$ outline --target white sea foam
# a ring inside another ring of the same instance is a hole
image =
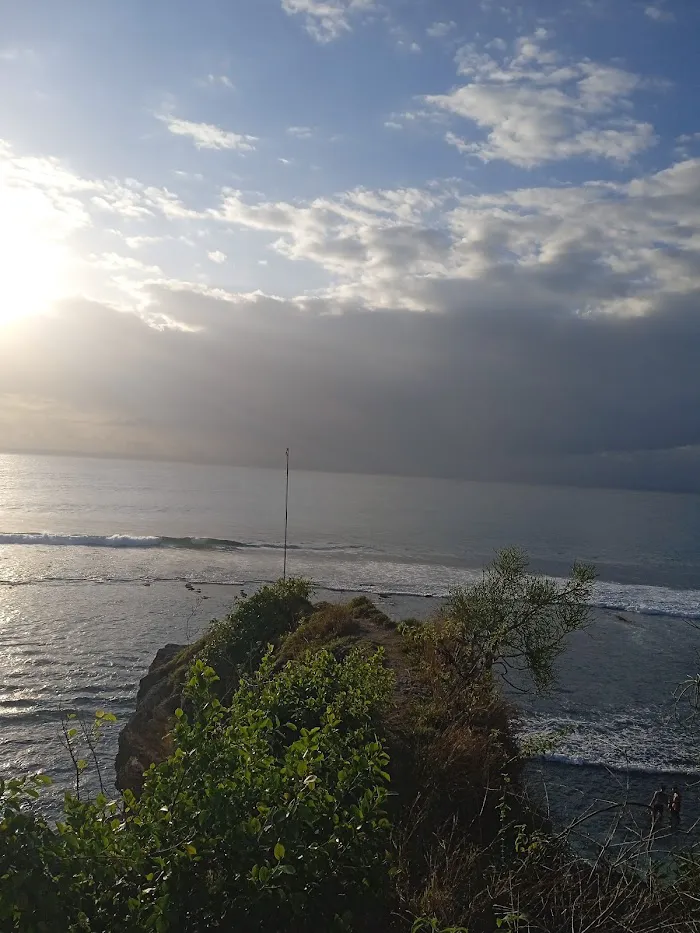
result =
[[[80,534],[68,535],[41,533],[1,533],[0,538],[0,545],[28,545],[61,546],[103,547],[124,548],[153,548],[162,546],[163,538],[154,536],[137,536],[118,534],[105,536]]]
[[[609,762],[594,758],[589,759],[583,756],[569,755],[558,753],[551,753],[541,756],[542,760],[551,763],[579,767],[598,768],[621,773],[671,775],[684,775],[695,776],[698,772],[698,767],[691,767],[686,764],[670,765],[665,765],[657,763],[651,763],[647,760],[641,761],[619,761]]]
[[[289,548],[294,554],[294,572],[312,579],[321,587],[340,590],[358,590],[370,593],[402,596],[445,597],[452,587],[475,581],[481,577],[481,569],[435,563],[401,562],[354,545],[308,545],[298,543]],[[259,580],[272,579],[277,571],[279,542],[247,541],[209,537],[187,536],[183,537],[121,534],[103,535],[36,533],[1,533],[0,546],[32,546],[164,551],[203,552],[203,573],[198,573],[194,582],[220,584],[241,582],[239,571],[244,571],[246,579]],[[700,590],[607,581],[598,581],[594,587],[592,605],[620,612],[670,616],[695,620],[700,619]],[[236,551],[239,555],[236,578],[232,578],[230,560],[218,563],[214,554]],[[187,573],[197,573],[192,556],[187,556]],[[120,566],[117,582],[127,582]],[[109,583],[112,577],[108,571],[101,579]],[[156,570],[150,579],[159,578]]]

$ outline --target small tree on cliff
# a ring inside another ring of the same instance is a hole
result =
[[[499,671],[509,683],[528,673],[537,692],[547,692],[555,680],[554,663],[564,647],[568,635],[586,625],[589,619],[589,606],[595,574],[591,566],[576,563],[568,580],[561,582],[528,573],[528,558],[519,548],[504,549],[484,572],[481,581],[453,589],[433,629],[434,646],[445,664],[459,680],[474,682],[490,678],[492,670]]]

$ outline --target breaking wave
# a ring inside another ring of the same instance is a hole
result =
[[[56,546],[102,548],[147,549],[161,548],[166,549],[204,550],[223,551],[246,549],[281,549],[282,545],[277,543],[257,542],[243,542],[235,540],[206,537],[135,536],[122,534],[103,535],[35,533],[0,533],[0,545]],[[288,550],[327,551],[356,550],[355,546],[336,546],[310,547],[299,545],[288,545]]]
[[[165,536],[117,534],[106,535],[35,533],[0,533],[0,546],[32,546],[150,551],[154,554],[199,552],[205,561],[195,569],[189,557],[186,566],[172,565],[172,573],[162,574],[155,568],[148,578],[152,582],[186,579],[201,584],[231,584],[269,580],[282,543],[197,536]],[[477,580],[482,575],[479,568],[404,560],[371,547],[352,544],[318,542],[312,545],[296,543],[287,548],[295,554],[295,571],[311,578],[323,589],[362,591],[384,597],[399,596],[438,598],[446,596],[452,587]],[[618,613],[621,622],[634,625],[636,620],[623,614],[655,615],[700,620],[700,590],[635,583],[624,583],[601,579],[594,584],[591,605]],[[129,570],[120,563],[117,576],[105,565],[95,578],[92,569],[87,578],[73,572],[30,580],[0,580],[0,585],[31,583],[130,582]],[[235,580],[230,575],[231,565],[214,560],[216,554],[238,553],[248,555],[245,568],[237,568]],[[141,583],[144,570],[139,566],[134,580]],[[253,553],[260,557],[251,563]]]
[[[551,764],[587,768],[592,768],[621,773],[630,773],[656,775],[685,775],[694,777],[698,775],[698,768],[685,763],[679,763],[668,765],[646,761],[608,762],[593,758],[555,753],[549,753],[539,756],[539,760]]]

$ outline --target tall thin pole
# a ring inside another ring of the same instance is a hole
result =
[[[285,507],[285,520],[284,543],[283,580],[286,580],[287,550],[288,509],[289,487],[289,447],[286,450],[286,484]]]

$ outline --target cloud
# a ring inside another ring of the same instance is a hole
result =
[[[253,136],[234,133],[212,124],[194,122],[178,118],[171,115],[158,115],[158,119],[165,123],[172,134],[190,138],[198,149],[223,150],[234,150],[242,152],[254,151],[257,138]]]
[[[633,95],[648,85],[639,76],[616,67],[586,60],[569,62],[545,44],[552,36],[540,28],[531,36],[520,37],[514,44],[512,54],[496,57],[471,45],[461,48],[457,57],[459,74],[471,80],[445,94],[426,95],[423,99],[428,106],[470,123],[476,128],[476,136],[467,138],[450,130],[447,140],[461,151],[482,161],[501,160],[525,168],[576,157],[626,163],[657,141],[651,124],[635,121],[630,115]]]
[[[652,313],[659,303],[700,289],[700,159],[689,159],[651,176],[642,176],[626,184],[592,183],[576,186],[524,188],[498,194],[477,196],[461,193],[450,185],[375,191],[360,188],[332,198],[320,198],[307,203],[248,201],[237,191],[227,191],[220,207],[211,213],[219,222],[269,233],[274,250],[288,259],[315,263],[330,277],[325,299],[368,307],[443,312],[461,303],[468,308],[513,307],[524,301],[542,313],[635,315]]]
[[[167,237],[148,235],[124,235],[121,231],[110,231],[122,238],[125,244],[131,249],[136,250],[165,241]]]
[[[497,299],[490,307],[460,304],[440,314],[419,315],[394,309],[367,313],[347,307],[331,315],[325,302],[311,299],[286,301],[255,294],[216,298],[182,285],[178,288],[155,287],[151,312],[197,328],[157,327],[137,315],[78,300],[64,303],[52,318],[24,322],[0,343],[0,418],[5,446],[42,445],[62,449],[237,463],[272,464],[293,437],[298,465],[306,467],[509,479],[558,480],[607,472],[609,482],[646,483],[655,460],[686,462],[685,473],[664,472],[696,482],[700,428],[696,402],[700,388],[697,355],[700,327],[695,311],[698,295],[660,305],[656,314],[637,317],[564,315],[555,322],[535,307],[530,294],[510,309]]]
[[[282,8],[290,15],[304,15],[306,29],[316,40],[323,43],[332,41],[340,37],[343,33],[351,31],[351,20],[354,16],[372,11],[377,5],[375,0],[282,0]]]
[[[65,239],[84,234],[105,212],[125,218],[125,238],[153,236],[156,222],[185,223],[201,252],[202,236],[248,229],[277,257],[270,267],[270,281],[283,281],[286,261],[315,270],[313,291],[293,290],[285,297],[214,289],[199,268],[196,281],[178,281],[167,267],[168,250],[154,263],[107,250],[88,257],[90,270],[108,284],[111,303],[70,299],[56,303],[52,314],[2,325],[0,345],[0,422],[5,446],[270,464],[293,436],[302,462],[309,467],[520,479],[699,485],[700,439],[698,354],[700,346],[700,159],[690,158],[629,180],[523,186],[478,194],[453,180],[416,187],[358,188],[304,200],[267,199],[227,188],[211,206],[194,210],[169,191],[126,180],[83,178],[55,159],[19,156],[5,144],[0,150],[3,176],[20,218],[31,208],[37,229]],[[581,94],[604,97],[622,78],[592,81]]]
[[[165,224],[205,220],[208,216],[188,207],[169,189],[145,185],[133,179],[95,178],[81,176],[56,158],[18,154],[7,142],[0,140],[0,261],[3,269],[0,286],[3,310],[0,316],[0,329],[19,316],[47,311],[62,296],[84,291],[101,296],[111,295],[123,307],[142,308],[148,305],[143,286],[147,280],[165,276],[157,266],[148,266],[133,257],[121,257],[115,253],[85,256],[86,243],[98,243],[105,234],[119,236],[128,248],[136,250],[167,238],[164,229]],[[115,220],[123,224],[123,229],[114,229]]]
[[[35,216],[41,228],[41,238],[66,239],[80,231],[95,225],[100,215],[107,213],[119,216],[126,221],[165,220],[172,221],[202,218],[206,215],[186,206],[177,195],[166,188],[145,185],[134,179],[120,180],[112,178],[103,179],[84,177],[74,172],[56,158],[18,154],[8,142],[0,140],[0,171],[3,183],[0,194],[4,201],[4,211],[0,211],[3,220],[11,215],[11,204],[23,205],[18,214],[25,218]]]
[[[9,47],[0,49],[0,62],[15,63],[15,62],[33,60],[36,58],[36,53],[31,48],[17,47]]]
[[[231,80],[227,75],[217,75],[209,73],[204,81],[208,85],[214,87],[218,86],[223,87],[229,90],[235,90],[235,86]]]
[[[227,259],[227,255],[220,250],[216,250],[208,253],[208,258],[213,262],[217,264],[223,264]]]
[[[427,35],[433,38],[444,38],[457,27],[455,21],[438,21],[431,24],[426,31]]]
[[[313,129],[307,126],[291,126],[287,128],[287,133],[291,136],[301,139],[307,139],[313,137]]]
[[[662,5],[658,4],[654,5],[647,5],[644,11],[647,17],[657,22],[665,22],[669,23],[674,22],[676,18],[673,12],[664,9]]]
[[[145,264],[140,260],[127,256],[122,256],[116,253],[106,253],[92,258],[92,264],[97,267],[111,272],[134,271],[146,276],[163,276],[162,270],[158,266]]]
[[[107,189],[114,192],[114,187],[107,184],[100,186],[93,182],[83,179],[66,168],[55,158],[18,156],[8,142],[0,140],[0,175],[2,182],[0,193],[4,209],[0,212],[4,219],[13,214],[13,204],[19,214],[26,212],[34,216],[52,238],[63,239],[92,223],[83,201],[88,194],[101,188],[107,194]]]

